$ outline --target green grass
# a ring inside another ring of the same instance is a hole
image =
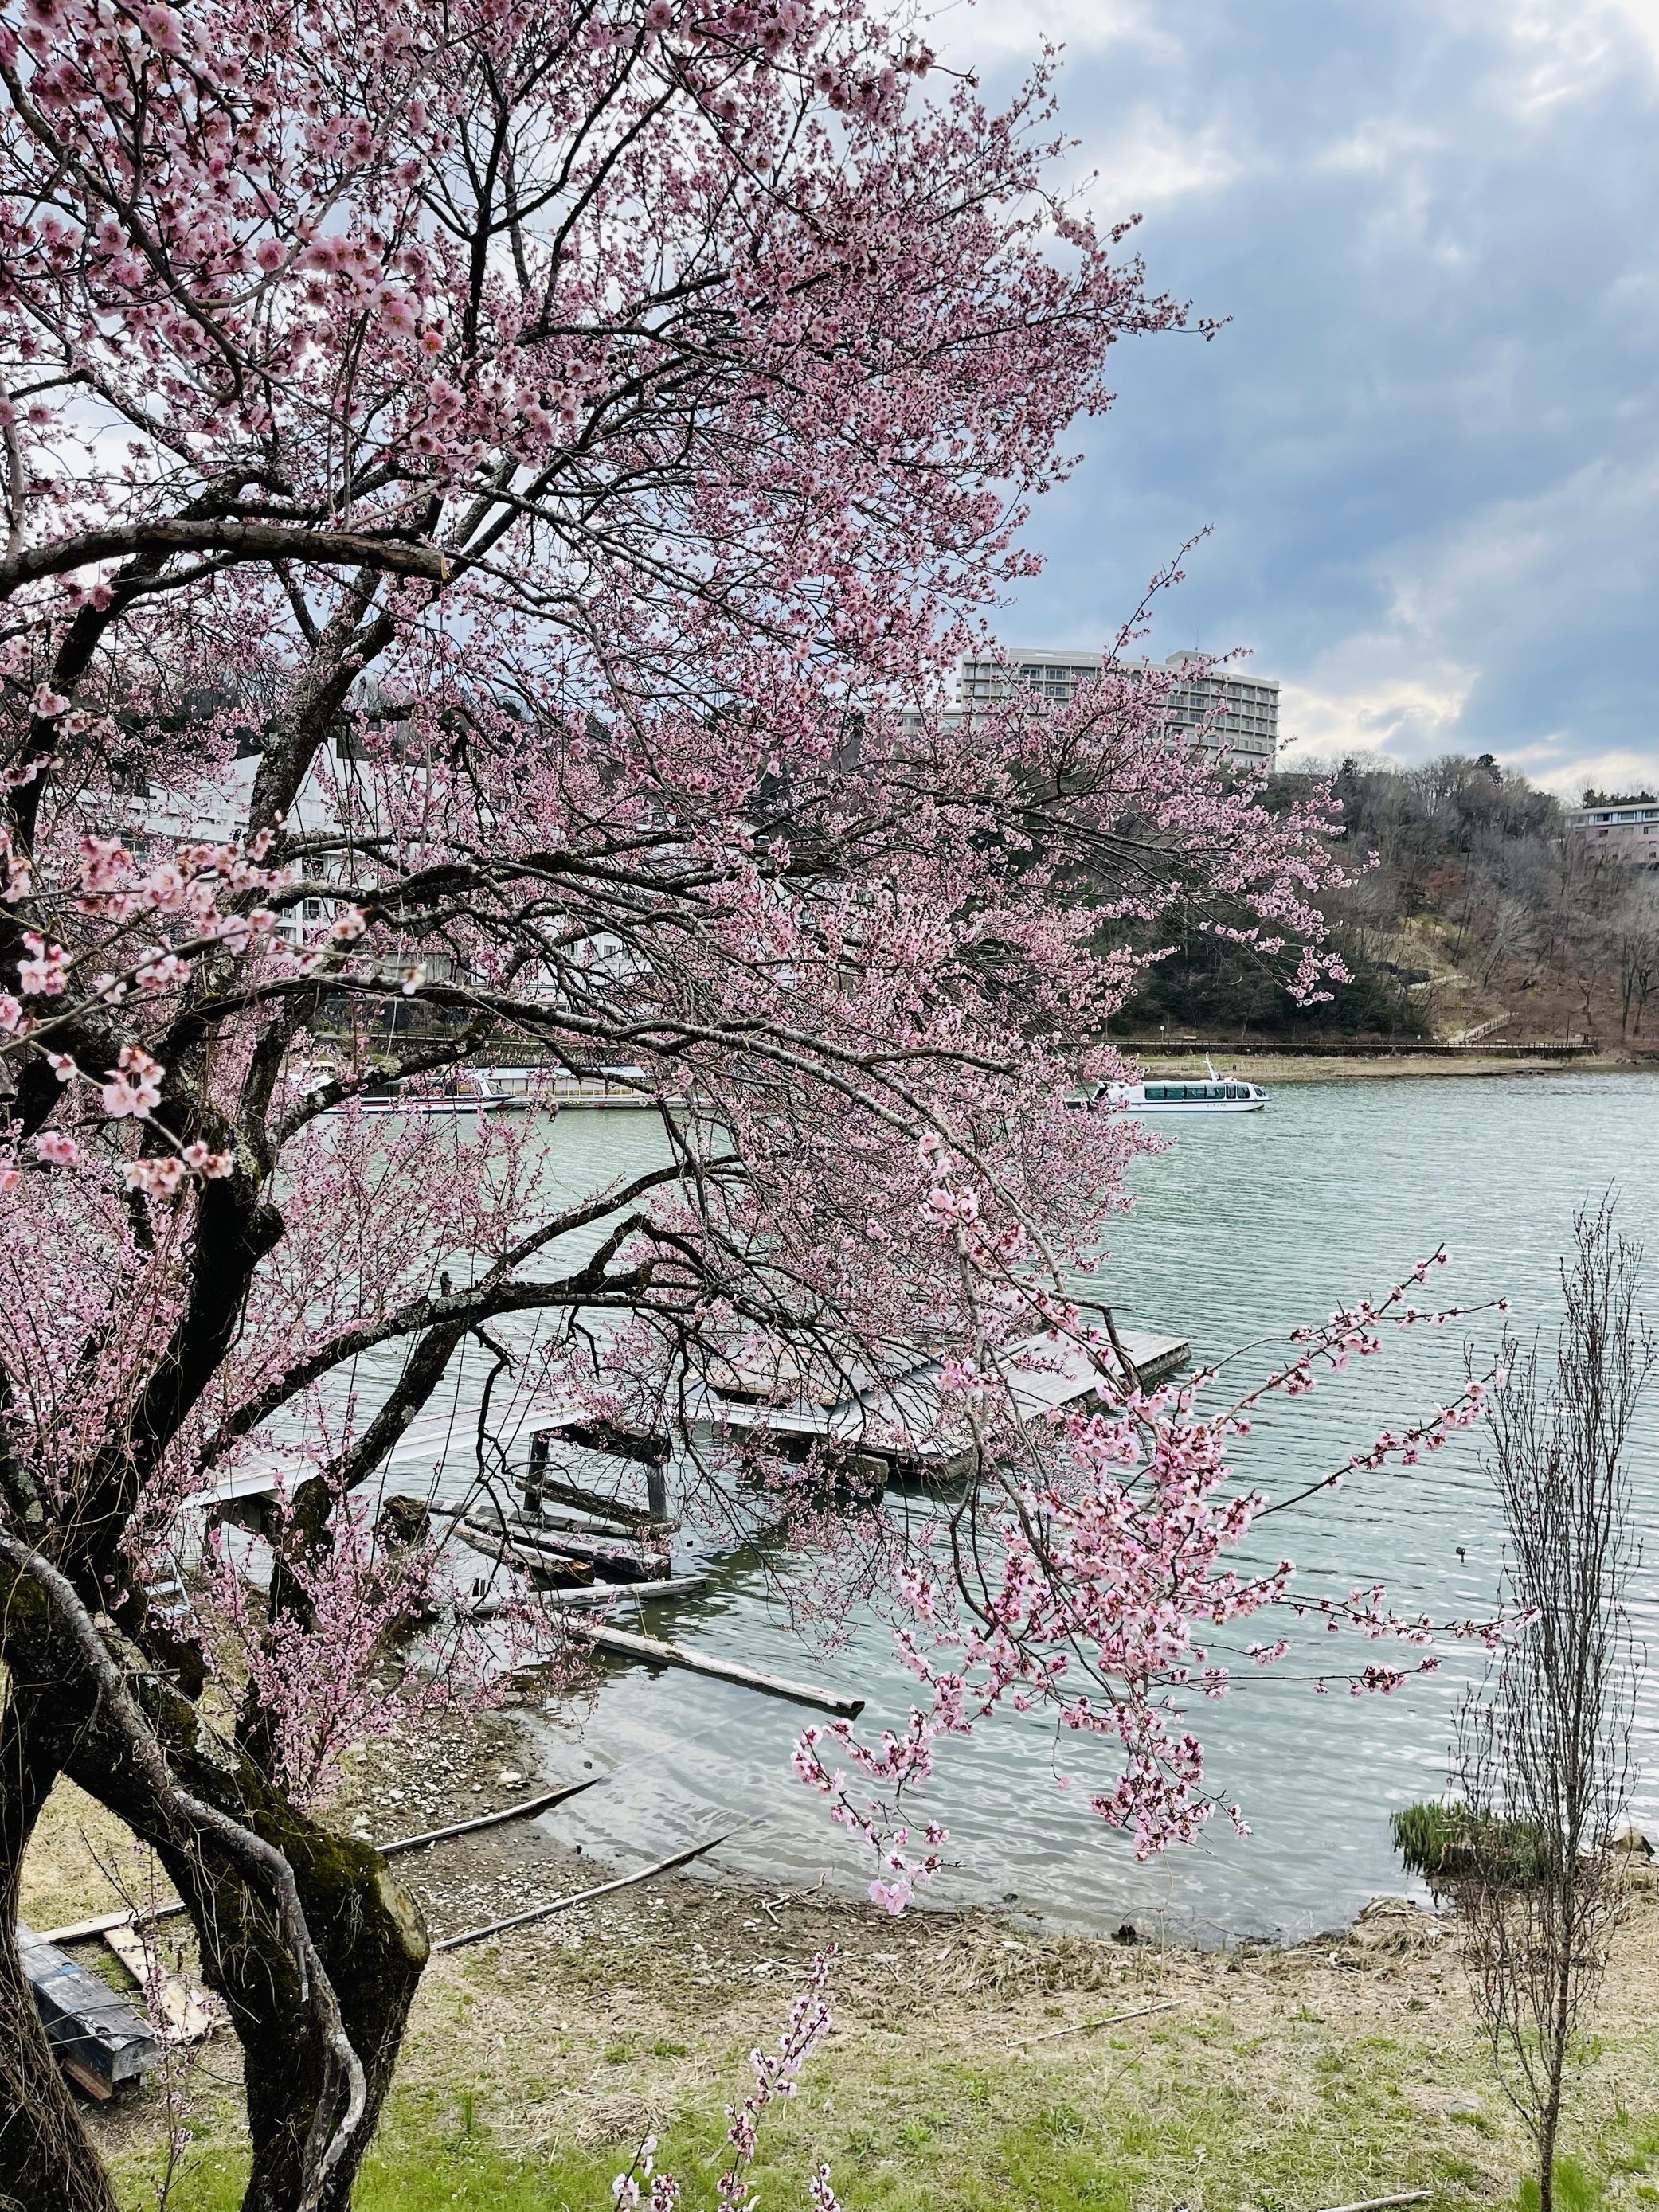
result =
[[[911,2006],[908,2038],[893,2033],[891,1994],[843,1996],[838,2029],[807,2063],[797,2098],[768,2115],[754,2175],[764,2212],[806,2212],[808,2173],[826,2159],[846,2212],[1161,2212],[1182,2201],[1196,2212],[1300,2212],[1423,2186],[1434,2193],[1426,2212],[1525,2212],[1528,2143],[1437,1965],[1372,1966],[1349,1984],[1293,1961],[1218,1965],[1168,2016],[1013,2050],[1010,2037],[1041,2021],[1059,2025],[1109,2001],[1092,1992],[1056,2003],[977,1995]],[[415,2017],[398,2078],[356,2196],[356,2212],[613,2212],[611,2184],[636,2146],[590,2139],[605,2116],[660,2113],[659,2161],[681,2179],[685,2212],[707,2212],[724,2159],[725,2104],[749,2085],[748,2049],[776,2027],[683,2008],[658,1992],[581,2021],[589,1960],[580,1955],[529,1967],[480,1958],[429,1987]],[[1576,2045],[1559,2212],[1644,2212],[1659,2203],[1659,2033],[1641,2005],[1609,2016]],[[234,2097],[204,2073],[189,2117],[193,2140],[171,2200],[172,2212],[235,2212],[245,2173]],[[157,2126],[130,2125],[118,2181],[123,2212],[153,2212]]]
[[[1517,2212],[1537,2212],[1517,2172],[1525,2153],[1516,2141],[1493,2169],[1476,2167],[1467,2131],[1444,2130],[1433,2140],[1415,2108],[1402,2107],[1396,2068],[1423,2058],[1377,2039],[1309,2054],[1301,2102],[1286,2101],[1295,2084],[1206,2079],[1206,2039],[1195,2034],[1185,2051],[1168,2051],[1155,2079],[1142,2079],[1145,2056],[1103,2046],[1080,2062],[1014,2065],[992,2075],[945,2060],[921,2077],[903,2065],[904,2051],[874,2064],[868,2049],[824,2057],[794,2103],[769,2115],[754,2177],[769,2212],[805,2212],[806,2172],[825,2157],[848,2212],[1131,2212],[1183,2199],[1214,2212],[1288,2212],[1417,2186],[1431,2187],[1437,2212],[1504,2196]],[[632,2145],[585,2149],[566,2140],[542,2156],[513,2156],[491,2130],[487,2090],[397,2095],[356,2191],[356,2212],[610,2212],[611,2178],[628,2164]],[[1562,2161],[1559,2212],[1611,2212],[1612,2199],[1643,2205],[1656,2200],[1648,2178],[1659,2170],[1659,2126],[1653,2113],[1624,2113],[1615,2104],[1577,2160]],[[659,2161],[682,2179],[688,2212],[712,2205],[726,2124],[715,2094],[663,2130]],[[172,2198],[174,2212],[235,2212],[246,2165],[238,2154],[198,2146]],[[130,2185],[124,2202],[137,2212],[148,2193]],[[731,2080],[742,2079],[741,2054],[732,2052]]]

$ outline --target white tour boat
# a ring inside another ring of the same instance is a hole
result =
[[[1207,1080],[1157,1080],[1133,1084],[1114,1083],[1103,1085],[1093,1094],[1096,1101],[1138,1114],[1252,1113],[1262,1110],[1269,1097],[1264,1088],[1241,1079],[1219,1077],[1206,1058]]]
[[[437,1117],[476,1115],[522,1109],[526,1101],[493,1080],[491,1070],[481,1066],[446,1071],[440,1078],[414,1078],[408,1091],[395,1083],[356,1095],[356,1110],[368,1116],[396,1115]],[[343,1104],[324,1109],[324,1117],[344,1115],[354,1109],[351,1105]],[[333,1077],[331,1071],[320,1076],[311,1088],[320,1088]]]

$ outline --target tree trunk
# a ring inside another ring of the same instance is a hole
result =
[[[4,1644],[12,1694],[5,1709],[3,1817],[9,1887],[0,1904],[14,1907],[23,1844],[58,1768],[157,1849],[189,1910],[200,1943],[205,1979],[225,1998],[243,2049],[246,2106],[253,2154],[246,2212],[296,2212],[304,2157],[326,2080],[322,2033],[277,1923],[272,1898],[213,1834],[181,1832],[176,1808],[161,1800],[42,1607],[29,1605],[21,1577],[13,1582]],[[417,1905],[369,1844],[331,1834],[300,1811],[204,1723],[191,1703],[157,1674],[129,1677],[177,1780],[191,1794],[237,1820],[284,1855],[291,1866],[310,1933],[366,2077],[365,2112],[321,2199],[325,2212],[343,2212],[380,2110],[429,1945]],[[44,2181],[18,2200],[32,2212],[114,2212],[114,2200],[49,2057],[9,1936],[0,1945],[0,2025],[7,2029],[2,2081],[24,2107],[0,2168],[0,2206],[27,2170]]]
[[[419,1907],[370,1844],[330,1832],[291,1806],[244,1760],[202,1749],[194,1734],[189,1742],[167,1744],[173,1765],[185,1787],[240,1820],[283,1854],[291,1865],[313,1942],[338,2000],[344,2028],[363,2067],[368,2094],[362,2118],[321,2200],[325,2212],[345,2212],[361,2160],[374,2133],[429,1947]],[[143,1806],[119,1801],[121,1790],[98,1786],[96,1751],[83,1770],[79,1753],[70,1768],[75,1778],[153,1840],[189,1910],[200,1943],[204,1978],[225,2000],[243,2051],[246,2102],[252,2156],[244,2212],[293,2212],[299,2201],[304,2154],[318,2112],[325,2077],[324,2045],[292,1957],[278,1929],[271,1900],[210,1840],[182,1850],[174,1837],[145,1826]]]
[[[1560,2110],[1560,2087],[1559,2080],[1554,2080],[1541,2118],[1539,2137],[1540,2175],[1540,2212],[1553,2212],[1553,2172]]]
[[[117,2212],[116,2200],[59,2068],[52,2057],[19,1955],[15,1935],[21,1864],[26,1845],[59,1769],[56,1753],[28,1724],[15,1687],[0,1711],[0,2212]]]

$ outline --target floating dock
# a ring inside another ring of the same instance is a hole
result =
[[[951,1480],[966,1470],[967,1456],[940,1437],[944,1413],[937,1360],[895,1361],[884,1374],[858,1379],[832,1401],[790,1387],[803,1378],[784,1365],[762,1377],[731,1372],[704,1389],[693,1407],[707,1431],[759,1437],[799,1457],[823,1443],[895,1478]],[[1091,1410],[1101,1402],[1102,1367],[1112,1369],[1115,1355],[1038,1334],[1011,1346],[1000,1361],[1018,1419],[1025,1424],[1066,1409]],[[389,1495],[402,1481],[437,1499],[477,1471],[474,1417],[451,1409],[416,1417],[388,1455],[380,1480]],[[515,1456],[528,1449],[533,1471],[545,1464],[547,1440],[575,1428],[586,1446],[592,1428],[568,1404],[535,1399],[512,1407],[483,1471],[493,1481],[520,1487],[526,1479]],[[215,1521],[232,1521],[252,1533],[264,1533],[280,1476],[292,1483],[307,1470],[293,1463],[252,1469],[193,1494],[185,1503]],[[1190,1362],[1190,1343],[1173,1335],[1125,1327],[1117,1338],[1143,1386],[1154,1389]],[[622,1533],[603,1519],[607,1509],[643,1521],[643,1504],[551,1483],[545,1495],[580,1502],[583,1518],[556,1517],[577,1538]],[[590,1448],[605,1458],[603,1443]]]
[[[974,1455],[940,1433],[947,1426],[939,1362],[923,1359],[888,1372],[830,1402],[805,1395],[780,1401],[749,1401],[710,1389],[703,1402],[706,1419],[730,1432],[763,1435],[774,1447],[801,1455],[821,1444],[890,1478],[943,1481],[957,1480],[971,1468]],[[1073,1342],[1038,1334],[1010,1347],[998,1360],[1015,1414],[1023,1425],[1064,1411],[1093,1411],[1103,1403],[1103,1373],[1118,1364],[1114,1354],[1099,1347],[1092,1353]],[[1142,1386],[1153,1389],[1189,1362],[1192,1350],[1186,1340],[1133,1329],[1119,1329],[1118,1340]]]

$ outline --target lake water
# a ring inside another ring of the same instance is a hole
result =
[[[1202,1361],[1389,1285],[1443,1239],[1454,1262],[1435,1279],[1447,1303],[1510,1297],[1518,1327],[1554,1328],[1558,1267],[1577,1205],[1615,1191],[1623,1227],[1647,1244],[1650,1283],[1659,1286],[1659,1079],[1565,1073],[1542,1077],[1305,1083],[1280,1088],[1262,1115],[1183,1121],[1173,1150],[1138,1165],[1136,1211],[1120,1228],[1106,1278],[1121,1317],[1188,1337]],[[1074,1740],[1057,1747],[1051,1723],[1010,1717],[966,1743],[946,1745],[925,1808],[949,1828],[951,1867],[929,1893],[936,1903],[1009,1902],[1048,1924],[1113,1929],[1127,1920],[1205,1940],[1239,1935],[1295,1938],[1347,1919],[1375,1893],[1407,1889],[1389,1843],[1389,1813],[1443,1787],[1453,1710],[1485,1655],[1449,1645],[1444,1669],[1387,1698],[1317,1697],[1304,1680],[1253,1672],[1224,1703],[1197,1705],[1212,1787],[1241,1801],[1254,1832],[1241,1841],[1219,1817],[1200,1840],[1144,1865],[1086,1809],[1089,1770]],[[784,1886],[863,1887],[870,1870],[787,1769],[800,1709],[684,1674],[611,1662],[581,1732],[545,1720],[547,1764],[556,1776],[592,1764],[609,1779],[553,1820],[561,1837],[625,1866],[744,1822],[712,1863]],[[1503,1547],[1474,1431],[1414,1470],[1364,1475],[1271,1522],[1273,1554],[1294,1557],[1302,1589],[1337,1592],[1381,1579],[1400,1610],[1451,1619],[1493,1610]],[[1501,1323],[1485,1314],[1463,1328],[1391,1336],[1385,1353],[1266,1419],[1236,1455],[1242,1473],[1277,1495],[1341,1464],[1352,1449],[1456,1389],[1466,1336],[1489,1351]],[[651,1614],[652,1631],[787,1674],[810,1674],[868,1699],[861,1729],[901,1721],[911,1689],[875,1620],[820,1664],[790,1636],[757,1564],[738,1553],[712,1557],[709,1595]],[[551,1129],[550,1169],[574,1187],[618,1171],[657,1140],[643,1115],[566,1115]],[[1641,1520],[1653,1534],[1638,1583],[1638,1618],[1659,1668],[1659,1384],[1648,1404],[1635,1465]],[[1659,1831],[1659,1670],[1640,1698],[1638,1820]],[[1389,1649],[1321,1635],[1320,1665],[1340,1642],[1357,1664]]]

